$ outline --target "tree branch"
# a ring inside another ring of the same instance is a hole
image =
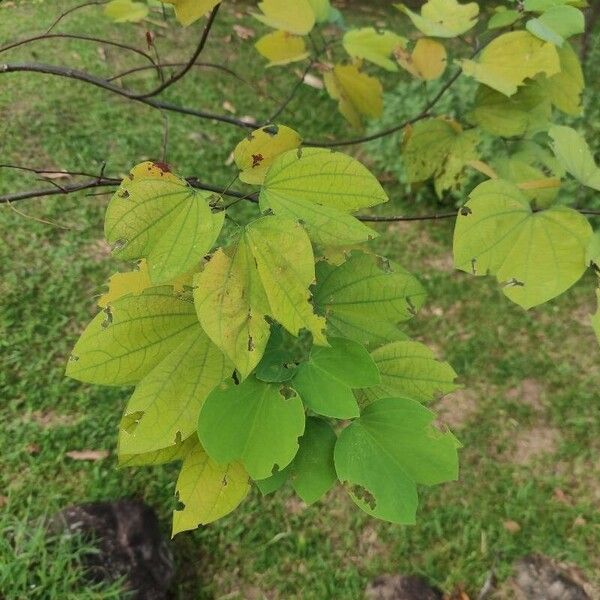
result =
[[[59,23],[63,19],[68,15],[83,8],[90,6],[97,5],[101,5],[105,4],[108,0],[92,0],[76,6],[66,10],[61,14],[57,18],[50,26],[45,33],[50,33]]]
[[[309,63],[298,81],[294,85],[289,95],[280,105],[267,121],[273,123],[286,108],[293,99],[304,80],[304,79],[313,65],[313,61],[309,59]]]
[[[196,49],[184,67],[177,73],[151,91],[141,94],[132,95],[131,99],[145,99],[150,98],[159,94],[185,76],[191,69],[203,50],[208,39],[211,30],[216,18],[220,6],[220,2],[213,9],[210,14]]]

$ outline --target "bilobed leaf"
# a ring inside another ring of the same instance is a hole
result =
[[[214,8],[222,0],[163,0],[169,4],[174,5],[176,15],[178,20],[183,26],[187,26],[193,23]]]
[[[585,270],[585,252],[591,233],[589,222],[575,210],[561,206],[533,213],[527,198],[514,184],[501,180],[492,180],[479,185],[471,194],[468,203],[459,211],[454,232],[454,260],[457,268],[475,275],[493,274],[503,286],[504,293],[514,302],[527,309],[552,299],[568,289],[581,277]]]
[[[471,119],[484,130],[496,136],[509,137],[535,133],[546,128],[551,115],[551,102],[546,89],[540,83],[532,82],[530,84],[520,87],[516,94],[509,98],[503,94],[485,85],[480,85],[476,93],[474,107],[470,115]]]
[[[177,444],[178,440],[187,438],[194,433],[201,406],[208,394],[232,372],[233,368],[221,352],[210,340],[199,325],[138,384],[126,407],[122,420],[119,443],[119,452],[126,455],[139,454],[166,449]]]
[[[544,89],[547,95],[554,106],[565,113],[576,116],[582,113],[581,97],[585,83],[582,68],[579,58],[570,44],[564,43],[558,50],[560,61],[560,72],[549,78],[544,78],[540,80],[540,84]]]
[[[283,65],[298,61],[303,60],[309,56],[304,38],[284,31],[275,31],[261,37],[254,45],[259,53],[270,61],[267,67]]]
[[[291,3],[287,0],[263,0],[257,4],[262,14],[252,13],[255,18],[272,28],[298,35],[306,35],[311,31],[315,23],[315,13],[309,0],[295,0]]]
[[[585,28],[585,19],[583,13],[575,7],[567,5],[552,7],[543,12],[540,16],[529,20],[526,24],[527,30],[540,39],[554,44],[560,47],[570,37],[584,32]]]
[[[444,190],[459,187],[464,177],[465,166],[470,162],[478,158],[477,147],[479,140],[477,132],[473,130],[463,132],[462,128],[458,123],[444,119],[426,119],[416,123],[406,134],[402,152],[403,161],[406,167],[407,178],[409,182],[419,182],[434,177],[435,181],[436,192],[440,197]]]
[[[341,419],[355,418],[360,414],[352,389],[377,385],[381,381],[377,367],[366,349],[358,343],[343,338],[329,338],[330,347],[314,347],[308,361],[299,366],[291,384],[298,393],[306,406],[316,413],[325,416]]]
[[[332,70],[324,74],[324,80],[327,91],[331,97],[339,102],[339,110],[352,126],[358,129],[362,128],[362,117],[375,118],[381,116],[383,109],[383,89],[380,80],[361,72],[355,64],[345,65],[339,64],[334,66]]]
[[[265,349],[269,335],[269,326],[265,318],[269,311],[268,302],[252,255],[246,239],[243,235],[229,255],[221,249],[217,250],[203,271],[195,277],[194,302],[199,320],[204,330],[211,339],[233,363],[243,379],[249,375],[259,362]]]
[[[360,418],[356,420],[341,433],[336,444],[334,456],[337,475],[359,507],[377,518],[396,523],[414,523],[418,501],[416,484],[431,485],[458,479],[457,441],[452,434],[439,432],[432,425],[435,415],[416,401],[406,397],[396,397],[377,400],[365,408]]]
[[[409,16],[415,27],[428,36],[434,37],[451,38],[463,34],[475,26],[479,12],[479,5],[475,2],[461,4],[456,0],[430,0],[422,6],[420,15],[414,12],[402,4],[394,5]]]
[[[213,214],[208,203],[212,195],[206,192],[194,190],[187,182],[166,171],[164,166],[146,161],[133,168],[111,200],[107,209],[105,223],[105,234],[107,241],[115,246],[113,251],[116,256],[122,259],[147,258],[151,280],[154,284],[164,283],[192,269],[211,248],[217,239],[223,224],[224,212]]]
[[[552,44],[542,41],[526,31],[514,31],[502,35],[493,40],[480,54],[478,61],[465,59],[460,63],[465,74],[474,78],[478,81],[508,96],[514,95],[527,78],[532,78],[539,74],[543,73],[550,77],[560,72],[560,62],[556,47]]]
[[[109,385],[128,385],[137,383],[151,371],[167,356],[180,345],[190,332],[198,327],[193,305],[188,299],[177,296],[171,287],[149,288],[138,296],[125,296],[113,302],[93,319],[84,331],[75,346],[66,368],[67,376],[85,382]]]
[[[576,131],[569,127],[556,125],[550,128],[549,134],[553,141],[552,148],[558,160],[567,171],[582,184],[593,189],[600,191],[600,169],[596,164],[593,156],[584,138]]]
[[[270,124],[252,132],[235,147],[234,154],[234,159],[237,166],[240,170],[239,178],[246,183],[255,184],[262,184],[267,171],[275,159],[285,152],[299,147],[303,139],[296,131],[283,125]]]
[[[381,375],[381,384],[361,391],[361,397],[370,403],[380,398],[406,396],[422,402],[429,402],[437,396],[451,392],[458,387],[454,382],[457,374],[448,363],[439,361],[435,357],[432,351],[426,345],[413,341],[400,341],[385,345],[373,351],[371,355]]]
[[[194,446],[184,459],[177,482],[176,489],[178,500],[183,504],[183,508],[174,511],[172,533],[174,535],[182,531],[194,529],[201,525],[213,522],[233,511],[246,496],[250,488],[247,474],[240,463],[219,464],[210,458],[197,441]]]
[[[367,27],[359,29],[351,29],[345,33],[342,41],[344,48],[349,55],[354,58],[363,59],[373,63],[389,71],[397,71],[397,66],[390,57],[396,48],[406,46],[406,39],[390,31],[385,30],[377,31],[371,27]]]
[[[117,23],[124,22],[138,22],[144,19],[148,16],[149,10],[148,6],[144,3],[130,0],[112,0],[104,6],[104,14]]]
[[[337,478],[334,463],[334,450],[337,438],[336,434],[330,425],[322,419],[312,417],[307,419],[305,431],[299,442],[299,449],[291,465],[287,468],[293,488],[303,501],[308,504],[312,504],[321,498],[333,485]]]
[[[315,281],[314,257],[308,236],[297,222],[278,216],[269,216],[255,220],[245,228],[245,238],[256,263],[256,267],[268,300],[270,316],[296,337],[303,328],[311,331],[315,344],[326,345],[325,331],[325,320],[314,313],[313,307],[309,301],[310,295],[309,288]]]
[[[268,172],[259,196],[260,207],[263,211],[270,210],[277,215],[300,221],[313,241],[324,246],[347,245],[363,242],[376,237],[377,233],[348,214],[360,208],[372,206],[388,201],[387,195],[379,183],[366,167],[353,158],[343,153],[314,148],[306,148],[299,151],[289,151],[277,157]]]
[[[447,65],[447,54],[443,45],[437,41],[426,38],[420,38],[416,43],[412,52],[402,48],[397,49],[395,53],[396,58],[401,67],[405,69],[415,77],[427,81],[431,81],[439,78],[445,70]]]
[[[198,423],[198,433],[200,441],[211,458],[220,464],[239,460],[253,479],[264,479],[270,477],[275,467],[280,470],[286,467],[293,459],[298,449],[298,439],[304,431],[305,417],[302,402],[298,396],[285,397],[282,393],[281,386],[262,382],[252,377],[237,385],[230,383],[221,385],[209,395],[202,407]]]
[[[339,266],[333,266],[324,261],[317,264],[317,284],[314,295],[314,302],[327,318],[328,333],[333,336],[351,339],[365,345],[372,343],[382,343],[406,338],[398,327],[399,323],[409,320],[422,305],[426,293],[416,278],[396,264],[387,261],[380,257],[353,251],[349,258]]]

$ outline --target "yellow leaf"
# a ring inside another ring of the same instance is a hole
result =
[[[104,10],[105,14],[115,22],[137,22],[142,20],[147,17],[149,10],[147,5],[140,2],[134,2],[131,0],[112,0],[105,5]]]
[[[234,462],[224,465],[219,465],[209,457],[199,443],[197,443],[183,461],[176,488],[179,501],[183,504],[183,508],[174,511],[172,534],[174,535],[182,531],[194,529],[200,525],[215,521],[234,510],[246,496],[249,490],[248,474],[240,463]]]
[[[469,30],[476,24],[479,11],[479,6],[474,1],[463,5],[455,0],[430,0],[422,6],[421,16],[402,4],[394,5],[400,10],[409,16],[415,26],[427,36],[449,38],[458,36]]]
[[[98,306],[101,308],[107,308],[108,304],[126,295],[140,295],[144,290],[153,286],[149,276],[148,265],[146,259],[141,259],[138,264],[136,270],[132,271],[115,273],[109,279],[108,283],[109,289],[98,299]],[[188,272],[178,277],[168,284],[172,286],[176,292],[183,292],[186,287],[191,287],[193,280],[193,272]]]
[[[334,99],[339,101],[339,108],[344,117],[358,130],[362,127],[362,116],[373,118],[381,116],[383,109],[383,89],[379,79],[360,72],[355,64],[349,65],[335,65],[333,70],[324,74],[325,86],[330,96]]]
[[[259,14],[253,13],[253,16],[265,24],[275,29],[281,30],[298,35],[306,35],[311,31],[315,23],[315,13],[309,0],[294,0],[291,2],[288,0],[263,0],[257,5],[263,14]]]
[[[239,177],[242,182],[253,184],[261,184],[264,179],[266,172],[276,157],[285,152],[299,147],[302,141],[300,135],[294,130],[286,126],[272,124],[254,131],[237,145],[234,151],[234,160],[240,171]]]
[[[429,81],[437,79],[442,75],[446,68],[447,64],[447,54],[443,45],[436,41],[426,38],[421,38],[417,42],[411,54],[403,48],[397,49],[395,54],[400,66],[417,78]]]
[[[478,61],[468,60],[462,60],[461,66],[465,74],[473,77],[478,81],[508,96],[514,95],[527,78],[532,78],[541,73],[545,73],[549,78],[560,72],[560,62],[556,47],[552,44],[541,40],[526,31],[514,31],[503,35],[495,39],[483,50]]]
[[[371,27],[351,30],[346,33],[343,38],[343,44],[344,48],[351,57],[356,58],[364,59],[373,63],[389,71],[396,71],[397,68],[393,61],[389,58],[396,48],[402,48],[406,46],[406,39],[390,31],[377,31]]]
[[[309,56],[309,52],[307,52],[305,41],[302,37],[283,31],[276,31],[265,35],[258,40],[255,45],[258,52],[270,61],[267,67],[282,65],[297,61],[303,60]]]
[[[165,2],[174,5],[177,18],[183,26],[187,26],[193,23],[214,8],[221,0],[165,0]]]

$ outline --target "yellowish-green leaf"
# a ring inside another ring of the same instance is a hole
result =
[[[543,78],[539,81],[553,105],[560,110],[568,114],[576,116],[580,115],[582,111],[581,98],[585,83],[584,76],[579,58],[570,44],[565,43],[558,50],[560,61],[560,72],[549,78]]]
[[[270,27],[298,35],[306,35],[311,31],[315,23],[315,12],[309,0],[294,0],[292,3],[287,0],[263,0],[257,4],[262,14],[253,13],[253,16]]]
[[[211,249],[221,230],[224,218],[224,212],[213,214],[209,205],[212,195],[206,192],[194,190],[186,181],[165,170],[164,166],[146,161],[135,167],[125,179],[109,203],[105,221],[105,235],[108,242],[114,245],[114,254],[123,259],[147,258],[150,278],[154,284],[167,282],[199,265],[200,260]]]
[[[246,240],[256,263],[257,269],[268,300],[270,316],[282,325],[291,333],[297,336],[302,328],[312,332],[314,343],[321,345],[328,345],[325,336],[325,320],[315,314],[309,299],[311,295],[308,288],[315,283],[315,269],[313,252],[308,236],[299,223],[283,217],[271,216],[258,219],[247,226],[245,233]]]
[[[501,158],[494,161],[494,167],[499,177],[518,185],[525,184],[532,182],[538,182],[539,186],[535,188],[522,190],[536,208],[546,208],[552,205],[560,188],[560,181],[555,178],[547,177],[543,170],[519,159],[510,157],[512,158]],[[558,185],[550,186],[554,183],[555,185],[558,181]],[[549,187],[544,187],[546,183]]]
[[[593,156],[584,138],[576,131],[570,127],[562,126],[554,126],[549,130],[549,134],[553,141],[552,148],[558,160],[566,170],[582,184],[593,189],[600,191],[600,169],[596,164]]]
[[[321,23],[325,22],[329,20],[331,11],[331,7],[330,0],[308,0],[313,10],[315,17],[317,23]]]
[[[388,201],[387,195],[377,180],[360,162],[343,153],[314,148],[306,148],[299,151],[289,151],[276,158],[268,172],[259,199],[262,211],[270,210],[279,215],[300,221],[313,241],[324,246],[349,245],[362,242],[376,237],[377,233],[348,214],[360,208],[373,206]]]
[[[193,23],[214,8],[221,0],[163,0],[169,4],[174,5],[177,18],[183,26],[187,26]]]
[[[193,305],[189,299],[176,295],[171,287],[149,288],[138,296],[130,295],[116,300],[94,318],[84,331],[73,349],[66,371],[68,376],[81,381],[109,385],[128,385],[137,383],[151,371],[185,339],[198,325]]]
[[[219,464],[212,460],[197,442],[183,462],[177,482],[176,489],[178,500],[184,505],[182,509],[174,511],[172,533],[174,535],[182,531],[194,529],[201,525],[213,522],[233,511],[247,495],[250,487],[247,473],[240,463]]]
[[[210,340],[199,325],[185,337],[183,341],[140,381],[130,399],[123,415],[119,444],[119,452],[125,455],[140,454],[166,449],[176,446],[179,440],[188,438],[196,429],[196,424],[201,407],[208,394],[232,372],[233,368],[223,354]]]
[[[346,261],[337,267],[324,262],[317,263],[317,286],[315,290],[314,301],[319,310],[325,314],[327,321],[328,335],[351,339],[365,345],[372,343],[382,343],[407,338],[399,329],[399,324],[410,319],[422,306],[426,293],[416,278],[399,266],[380,257],[359,252],[352,252]]]
[[[491,134],[504,137],[521,136],[538,132],[546,129],[552,112],[550,99],[545,88],[536,82],[521,87],[514,95],[509,98],[503,94],[485,85],[480,85],[476,93],[474,108],[470,115],[472,121]]]
[[[456,0],[430,0],[422,6],[420,15],[414,12],[402,4],[394,5],[410,17],[415,27],[427,36],[447,38],[455,37],[468,31],[476,25],[479,12],[479,5],[475,2],[470,2],[466,4],[461,4]]]
[[[112,302],[126,295],[139,295],[146,289],[152,287],[148,270],[147,260],[143,259],[139,261],[136,270],[132,271],[116,273],[109,278],[108,285],[108,291],[101,296],[98,301],[99,308],[105,308]],[[176,278],[172,281],[167,283],[173,287],[175,292],[182,292],[187,288],[191,287],[193,280],[193,272],[188,272]]]
[[[194,300],[198,317],[203,328],[211,339],[232,361],[243,379],[254,369],[262,357],[269,337],[269,326],[265,318],[270,311],[265,292],[246,238],[242,236],[230,256],[220,248],[212,257],[205,269],[195,277]]]
[[[119,467],[124,467],[143,466],[164,464],[184,459],[187,455],[193,446],[197,444],[197,436],[196,433],[184,440],[177,440],[176,445],[171,445],[166,448],[146,453],[136,454],[126,454],[122,453],[120,447],[118,450],[118,461]],[[123,429],[119,428],[119,441],[123,433]]]
[[[383,109],[383,89],[379,79],[360,72],[356,64],[346,65],[337,64],[332,70],[324,74],[324,80],[326,88],[330,96],[339,103],[339,110],[352,126],[359,130],[362,126],[362,117],[375,118],[381,116]]]
[[[404,48],[406,45],[406,39],[390,31],[385,30],[377,31],[371,27],[367,27],[359,29],[353,29],[346,32],[343,38],[343,44],[344,48],[349,55],[354,58],[363,59],[373,63],[389,71],[397,71],[397,66],[390,57],[396,48]]]
[[[495,9],[495,12],[489,20],[488,25],[488,29],[492,30],[507,27],[513,24],[521,18],[522,14],[517,10],[506,9],[506,7],[500,6]]]
[[[550,7],[538,17],[529,20],[526,24],[527,30],[540,39],[547,41],[561,47],[569,37],[584,32],[585,28],[585,19],[583,13],[575,7],[568,5]]]
[[[265,35],[258,40],[255,45],[258,52],[270,61],[267,67],[290,64],[289,63],[303,60],[309,56],[306,46],[304,38],[284,31],[276,31]]]
[[[513,184],[499,179],[482,183],[471,193],[469,201],[458,213],[454,235],[454,260],[457,268],[475,275],[493,274],[502,285],[505,295],[525,309],[541,304],[559,295],[571,287],[582,275],[586,268],[585,255],[591,232],[589,222],[575,210],[561,206],[533,213],[526,195]]]
[[[492,41],[481,53],[478,61],[470,60],[461,61],[463,72],[467,75],[507,96],[511,96],[516,93],[518,88],[527,79],[543,73],[550,77],[560,72],[560,62],[556,47],[552,44],[542,41],[526,31],[514,31],[502,35]]]
[[[395,53],[396,58],[401,67],[405,69],[415,77],[428,81],[437,79],[442,75],[446,68],[447,64],[447,54],[443,45],[437,41],[427,38],[420,38],[417,42],[412,52],[402,48],[397,49]]]
[[[145,3],[132,1],[133,0],[112,0],[104,6],[104,13],[115,22],[138,22],[144,19],[148,16],[149,8]]]
[[[439,361],[435,357],[432,351],[426,345],[413,341],[398,341],[381,347],[373,351],[371,355],[379,370],[381,377],[381,381],[379,385],[361,390],[360,395],[368,404],[380,398],[406,396],[422,402],[430,401],[437,396],[453,391],[458,387],[454,382],[457,376],[456,372],[448,363]]]
[[[234,151],[234,159],[237,166],[240,170],[239,178],[246,183],[255,184],[262,184],[266,172],[277,156],[285,152],[299,147],[303,139],[296,131],[286,126],[271,124],[251,132],[248,136],[237,145]]]

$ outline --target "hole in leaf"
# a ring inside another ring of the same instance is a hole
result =
[[[110,306],[107,306],[103,311],[105,314],[105,318],[101,325],[103,329],[104,328],[107,328],[113,321],[113,317],[112,312]]]
[[[297,396],[296,391],[292,388],[288,386],[284,385],[282,385],[279,390],[281,395],[286,400],[288,400]]]
[[[376,500],[373,494],[363,486],[357,484],[353,484],[350,488],[351,494],[355,496],[359,500],[363,502],[368,505],[371,510],[375,510],[376,504]]]
[[[275,124],[274,124],[263,127],[262,129],[264,132],[272,136],[273,136],[277,135],[279,131],[279,127]]]
[[[460,214],[463,216],[467,216],[471,214],[472,214],[472,210],[468,207],[467,206],[463,206],[460,210]]]

